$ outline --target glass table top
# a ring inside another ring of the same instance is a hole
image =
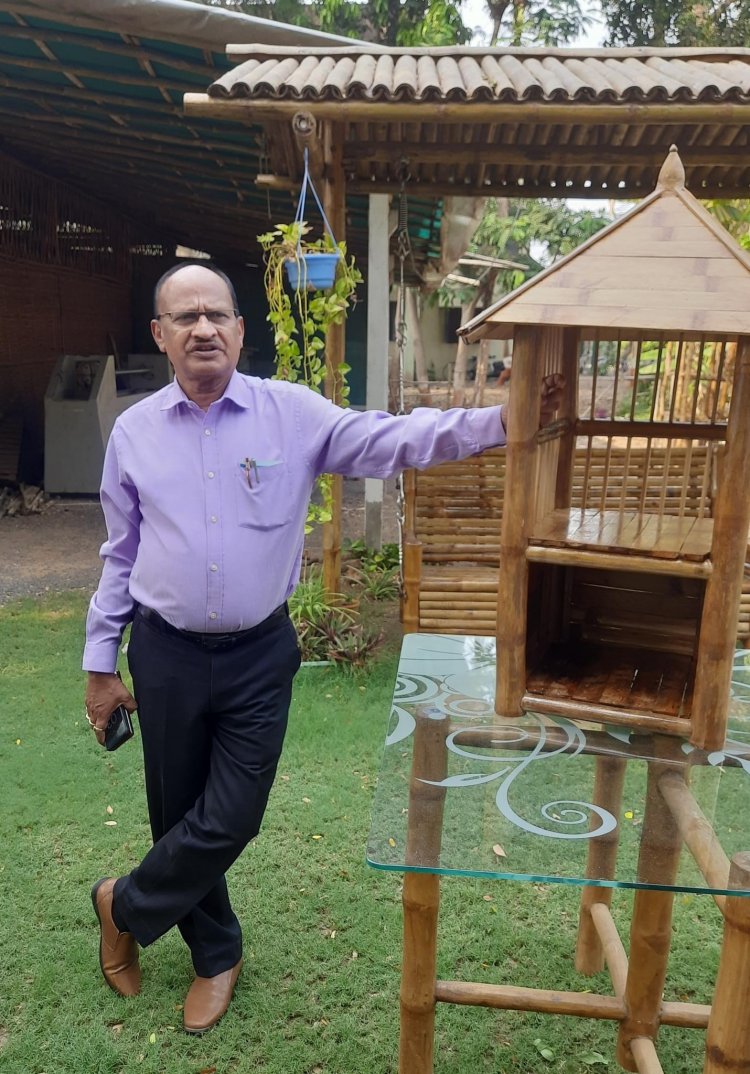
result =
[[[733,675],[729,733],[723,750],[707,753],[675,737],[527,714],[515,720],[495,716],[495,638],[475,636],[412,634],[404,638],[367,850],[368,864],[379,869],[572,884],[742,894],[729,886],[729,858],[750,848],[750,650],[737,650]],[[686,847],[676,856],[680,825],[691,828],[711,864],[706,879]],[[602,847],[617,845],[616,866]]]

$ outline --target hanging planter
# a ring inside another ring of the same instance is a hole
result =
[[[341,259],[341,253],[337,250],[333,252],[320,252],[312,250],[303,251],[299,248],[297,256],[294,260],[288,259],[283,263],[290,286],[295,290],[302,288],[309,290],[325,290],[331,288],[334,283],[338,266]]]
[[[294,250],[287,249],[284,253],[284,267],[290,286],[295,290],[326,290],[333,287],[342,255],[309,172],[309,156],[306,148],[304,154],[304,173],[296,212],[291,231],[286,238],[292,242],[296,239]],[[308,192],[312,195],[323,221],[324,235],[320,240],[302,240],[309,230],[305,218],[305,211]]]
[[[264,285],[269,307],[268,320],[273,327],[277,379],[303,384],[321,393],[326,373],[325,350],[326,334],[333,325],[343,322],[354,299],[356,288],[362,277],[352,258],[347,255],[346,244],[335,239],[309,174],[307,150],[305,153],[305,169],[300,197],[293,222],[286,224],[277,224],[273,230],[258,237],[265,259]],[[319,239],[309,240],[311,229],[304,217],[308,189],[312,194],[323,219],[324,233]],[[342,362],[333,372],[339,381],[337,400],[341,405],[347,405],[348,391],[346,380],[349,366]],[[329,498],[324,491],[324,505],[312,505],[309,520],[325,521],[330,517]]]

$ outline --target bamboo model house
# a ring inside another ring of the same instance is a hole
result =
[[[497,630],[497,713],[510,718],[523,710],[639,727],[681,736],[706,750],[723,744],[737,620],[750,520],[750,257],[684,187],[684,168],[673,146],[651,195],[588,242],[468,323],[461,331],[471,342],[484,337],[513,339],[505,493],[501,535]],[[565,400],[554,425],[539,431],[539,386],[545,374],[560,371],[566,378]],[[584,454],[584,500],[571,505],[575,450]]]

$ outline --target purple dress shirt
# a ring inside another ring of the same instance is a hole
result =
[[[176,628],[206,633],[246,630],[264,619],[291,594],[299,578],[308,501],[316,478],[321,472],[384,478],[404,469],[458,459],[506,442],[498,408],[439,410],[422,407],[405,416],[341,409],[303,386],[245,376],[234,372],[223,396],[204,411],[186,397],[177,381],[130,408],[117,419],[105,455],[100,495],[109,537],[101,549],[104,571],[88,612],[83,669],[111,673],[116,667],[119,642],[137,603],[153,609]]]

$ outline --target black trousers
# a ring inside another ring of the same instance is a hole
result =
[[[176,924],[190,949],[196,974],[210,977],[234,966],[242,954],[242,933],[231,906],[224,874],[260,828],[285,736],[293,677],[301,664],[296,635],[288,615],[278,614],[243,637],[225,643],[189,638],[136,612],[128,652],[142,735],[148,807],[154,845],[139,865],[115,885],[114,911],[117,922],[146,947]]]

